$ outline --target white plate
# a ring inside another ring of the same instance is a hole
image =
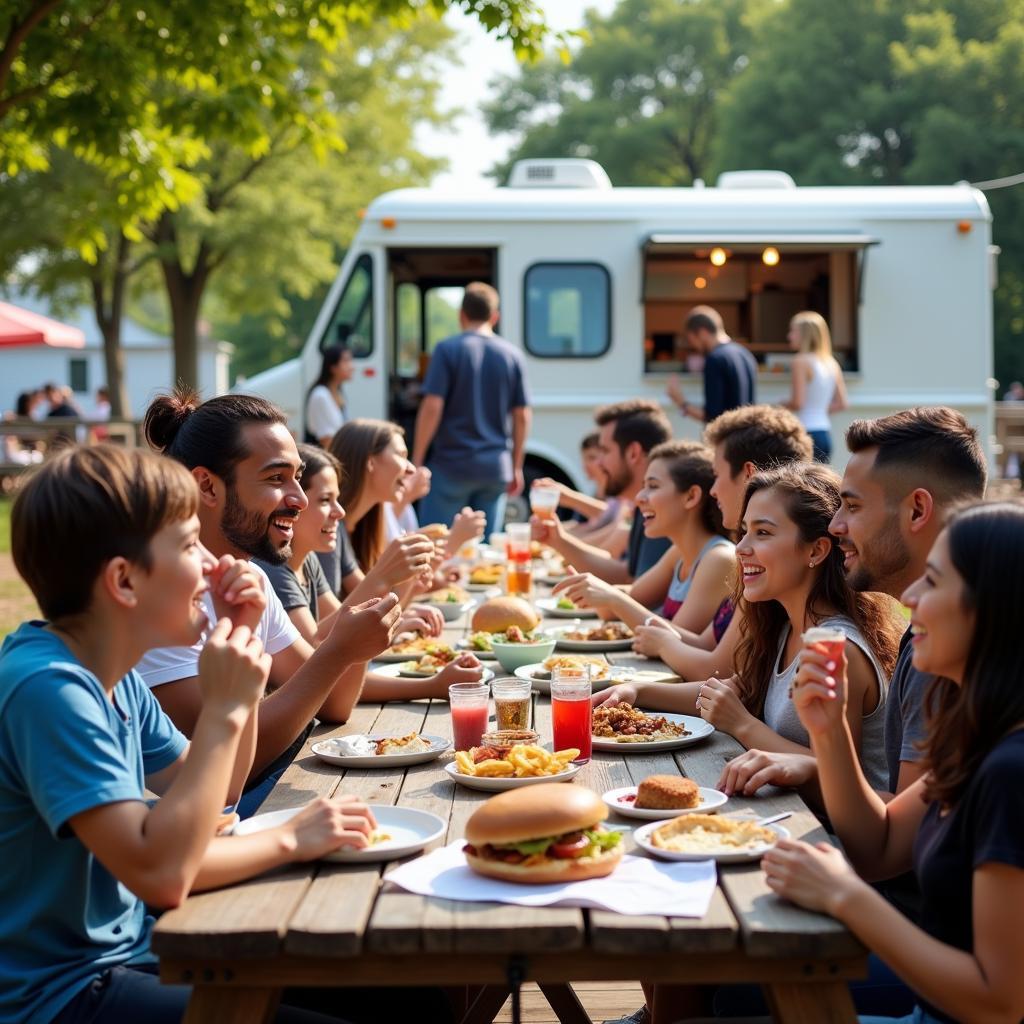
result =
[[[632,649],[633,637],[616,640],[600,640],[596,641],[582,640],[573,640],[560,636],[557,642],[556,649],[567,652],[590,653],[595,653],[625,651]]]
[[[401,662],[396,664],[376,666],[372,669],[376,674],[393,678],[402,679],[430,679],[435,678],[439,671],[428,675],[421,675],[418,673],[411,673],[403,670]],[[482,672],[482,681],[488,681],[494,678],[494,672],[483,667]]]
[[[633,802],[622,802],[622,798],[629,795],[636,796],[637,786],[630,786],[608,791],[603,794],[602,798],[608,807],[615,812],[626,817],[648,820],[664,820],[664,815],[673,812],[663,809],[637,808]],[[728,798],[723,792],[707,787],[699,787],[700,802],[696,807],[679,810],[677,814],[698,814],[709,813],[725,804]]]
[[[598,614],[594,609],[583,608],[565,609],[557,607],[557,599],[552,597],[543,597],[535,600],[535,605],[546,615],[559,618],[594,619],[598,618]]]
[[[458,771],[456,763],[452,761],[444,766],[444,770],[453,781],[468,788],[488,792],[494,792],[551,782],[570,782],[580,770],[582,765],[571,764],[562,772],[555,775],[517,778],[513,777],[481,777],[464,775]]]
[[[393,838],[363,849],[343,847],[324,856],[323,860],[347,863],[367,863],[393,860],[421,850],[431,842],[441,837],[447,828],[445,822],[438,816],[422,810],[388,805],[370,805],[380,831],[386,832]],[[257,815],[239,823],[235,829],[234,835],[246,835],[277,827],[298,813],[303,808],[293,808]]]
[[[550,695],[550,674],[545,678],[535,678],[534,671],[543,670],[543,662],[522,666],[514,671],[514,675],[518,678],[531,682],[533,689],[542,694]],[[597,692],[613,685],[618,682],[628,681],[634,677],[618,677],[613,666],[609,666],[610,673],[609,677],[599,680],[592,680],[592,691]]]
[[[746,850],[740,850],[716,853],[707,851],[696,853],[688,853],[668,851],[653,845],[649,838],[652,832],[673,819],[669,818],[647,824],[635,830],[633,835],[638,845],[654,857],[676,861],[697,861],[714,860],[720,863],[733,863],[754,861],[759,860],[774,844],[766,844]],[[789,838],[790,834],[787,829],[775,824],[765,826],[782,838]]]
[[[620,742],[613,739],[594,736],[592,742],[594,750],[627,753],[643,753],[681,748],[701,741],[714,733],[715,727],[701,718],[689,716],[650,711],[645,713],[653,717],[663,717],[670,722],[683,725],[690,734],[673,739],[644,742]]]
[[[392,664],[418,660],[419,656],[414,652],[409,652],[400,654],[388,650],[372,659],[374,662],[382,664]],[[450,646],[454,649],[455,645],[449,643],[443,637],[439,637],[436,642],[441,646]]]
[[[422,738],[430,742],[432,748],[428,751],[420,751],[379,755],[346,755],[332,752],[333,741],[329,739],[314,743],[311,749],[316,756],[327,763],[346,768],[381,768],[409,766],[434,760],[451,747],[451,740],[436,736],[421,734]],[[369,735],[375,740],[386,738],[380,735]]]
[[[471,593],[477,593],[484,594],[489,597],[499,596],[500,592],[500,580],[499,583],[476,583],[468,582],[462,585],[465,590]]]

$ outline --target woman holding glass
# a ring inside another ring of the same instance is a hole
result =
[[[925,573],[902,597],[911,612],[915,669],[937,676],[930,702],[932,715],[925,744],[926,775],[887,804],[871,790],[857,761],[846,717],[845,659],[839,665],[814,648],[804,650],[794,685],[794,705],[811,738],[827,812],[853,866],[832,846],[783,841],[763,861],[769,887],[795,903],[836,916],[918,993],[917,1007],[903,1024],[961,1021],[1019,1022],[1024,1016],[1024,932],[1019,925],[1024,909],[1024,718],[1024,657],[1019,638],[1019,610],[1024,604],[1024,505],[1010,502],[975,506],[957,515],[935,542]],[[913,866],[924,898],[919,924],[911,923],[863,880],[893,877]],[[872,1024],[893,1018],[860,1018]]]

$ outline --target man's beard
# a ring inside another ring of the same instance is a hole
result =
[[[860,592],[889,592],[888,584],[903,572],[910,560],[910,555],[894,518],[890,518],[883,532],[873,539],[867,548],[857,547],[857,564],[847,577],[847,582],[852,590]]]
[[[605,469],[606,480],[605,493],[606,497],[616,497],[622,494],[628,487],[631,482],[631,476],[626,468],[622,467],[621,472],[619,476],[613,476]]]
[[[292,552],[290,544],[279,548],[270,539],[270,519],[292,514],[278,510],[266,517],[248,511],[239,500],[235,488],[229,485],[226,492],[226,501],[221,523],[222,533],[231,545],[251,556],[273,565],[282,565],[290,559]]]

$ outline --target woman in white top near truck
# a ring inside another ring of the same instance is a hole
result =
[[[796,314],[791,321],[787,337],[791,348],[797,352],[792,365],[791,396],[783,405],[796,413],[812,439],[815,460],[825,463],[830,461],[832,449],[830,415],[845,409],[849,405],[841,367],[832,354],[831,337],[827,323],[821,315],[812,311],[803,311]]]

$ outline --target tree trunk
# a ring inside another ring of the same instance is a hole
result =
[[[171,314],[174,355],[174,383],[199,391],[198,343],[199,339],[198,321],[203,296],[210,272],[209,255],[205,242],[201,244],[192,271],[187,273],[182,264],[176,241],[176,230],[172,213],[164,212],[157,226],[156,239]]]
[[[110,285],[109,303],[106,294],[106,283],[100,266],[91,281],[92,285],[95,316],[103,337],[105,371],[112,419],[126,418],[131,414],[125,384],[125,363],[121,340],[122,323],[127,281],[129,276],[128,259],[131,243],[122,233],[119,237]]]

